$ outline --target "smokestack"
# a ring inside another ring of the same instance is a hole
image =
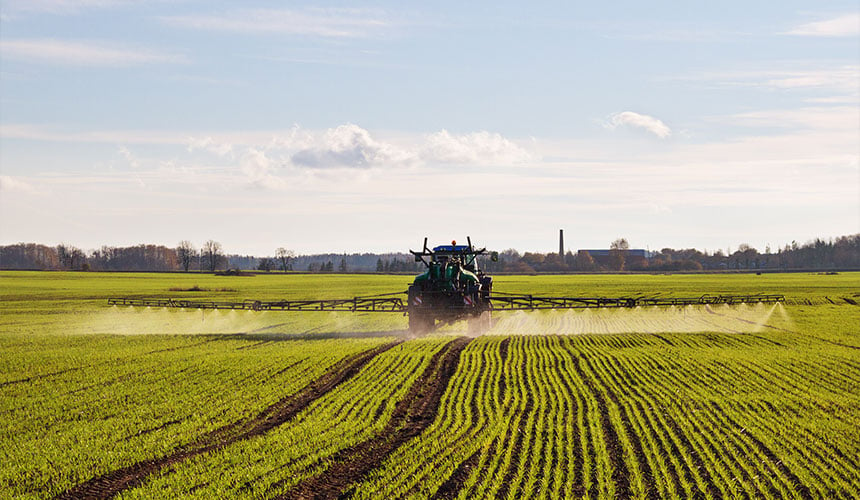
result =
[[[563,233],[563,229],[559,229],[559,255],[563,260],[564,256],[564,246]]]

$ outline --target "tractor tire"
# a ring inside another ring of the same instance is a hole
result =
[[[414,335],[422,335],[431,332],[435,327],[435,320],[431,311],[426,304],[422,305],[421,299],[422,295],[422,290],[416,285],[411,285],[407,290],[408,298],[407,312],[408,316],[409,332]]]

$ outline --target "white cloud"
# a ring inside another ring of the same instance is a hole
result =
[[[532,159],[532,155],[527,151],[499,134],[483,131],[460,135],[453,135],[444,129],[439,132],[427,136],[425,145],[421,153],[421,157],[429,162],[484,165],[491,164],[510,164],[523,162]]]
[[[29,183],[18,178],[4,175],[0,175],[0,192],[17,192],[29,194],[35,194],[39,192],[39,190]]]
[[[285,134],[283,132],[272,134],[267,146],[274,149],[290,149],[297,150],[313,148],[315,141],[314,135],[312,132],[302,128],[295,123]]]
[[[317,138],[313,147],[300,150],[291,155],[291,161],[295,166],[314,168],[332,168],[345,167],[350,168],[395,167],[408,166],[416,163],[417,159],[413,153],[395,146],[389,143],[378,141],[372,137],[368,131],[354,124],[346,124],[326,131],[322,136]]]
[[[0,41],[0,52],[4,58],[23,60],[27,62],[79,66],[125,67],[145,64],[166,63],[177,63],[185,60],[182,56],[160,52],[145,48],[117,47],[115,43],[106,42],[78,41],[50,39],[14,39]]]
[[[140,161],[124,146],[118,147],[118,151],[123,158],[127,161],[130,166],[135,169],[139,168],[141,165]]]
[[[222,157],[231,154],[233,151],[233,145],[226,142],[216,142],[210,135],[202,138],[189,137],[187,150],[192,153],[196,150],[202,150],[210,152]]]
[[[205,132],[140,130],[80,131],[59,130],[48,126],[28,124],[0,124],[0,137],[7,139],[20,139],[58,142],[151,145],[179,145],[190,153],[207,152],[226,159],[233,159],[248,148],[256,148],[262,151],[277,152],[287,159],[283,162],[306,168],[330,168],[334,167],[361,168],[419,166],[425,163],[445,164],[449,163],[483,165],[507,165],[538,159],[532,153],[501,134],[484,131],[455,135],[445,130],[427,135],[395,134],[380,138],[355,124],[346,124],[323,131],[305,129],[296,125],[286,130],[230,131],[217,133]]]
[[[308,35],[335,38],[344,38],[365,37],[390,25],[378,11],[362,9],[325,9],[317,8],[304,10],[272,9],[252,9],[230,12],[223,15],[199,15],[164,17],[162,21],[169,25],[195,29],[257,34]]]
[[[243,154],[240,160],[240,170],[250,184],[256,187],[271,188],[277,189],[285,186],[286,181],[275,174],[274,170],[277,165],[274,161],[267,157],[264,151],[254,148],[248,148],[245,154]]]
[[[611,114],[605,124],[606,128],[615,129],[621,126],[640,128],[649,132],[661,138],[666,138],[672,135],[671,129],[660,120],[651,116],[637,113],[630,111]]]
[[[786,34],[805,36],[832,37],[848,37],[860,35],[860,13],[849,13],[831,19],[803,24],[787,32]]]

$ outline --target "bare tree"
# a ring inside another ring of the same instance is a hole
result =
[[[295,253],[291,250],[287,249],[283,247],[279,247],[276,251],[275,257],[280,261],[282,271],[286,272],[290,266],[290,260],[295,257]]]
[[[613,241],[610,245],[610,249],[613,249],[625,251],[629,249],[629,244],[626,238],[620,238]]]
[[[576,255],[575,260],[575,269],[582,271],[593,271],[595,268],[595,263],[592,257],[588,251],[584,250],[579,250]]]
[[[211,271],[215,271],[216,268],[220,260],[223,260],[222,248],[221,244],[212,240],[208,240],[202,247],[201,252],[207,268]]]
[[[187,272],[196,255],[196,250],[193,244],[187,240],[180,241],[176,250],[178,259],[184,271]]]
[[[624,238],[618,238],[610,244],[609,261],[610,269],[618,271],[622,271],[624,268],[627,252],[629,249],[629,242]]]
[[[63,268],[71,270],[76,269],[82,264],[85,259],[85,256],[82,250],[73,246],[62,243],[57,246],[57,254],[59,262]]]

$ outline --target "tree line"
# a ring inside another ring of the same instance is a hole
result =
[[[860,233],[826,240],[820,238],[801,244],[796,241],[774,250],[767,246],[762,253],[748,244],[741,244],[734,252],[730,249],[710,252],[693,249],[679,249],[665,248],[656,252],[632,251],[626,239],[620,238],[612,242],[608,250],[592,256],[587,250],[580,250],[575,254],[568,250],[565,254],[525,252],[521,254],[513,248],[499,253],[499,262],[487,262],[483,267],[489,272],[533,273],[538,272],[578,272],[663,271],[742,270],[848,269],[860,269]]]
[[[375,254],[371,253],[297,255],[286,247],[277,248],[271,256],[226,255],[221,244],[209,239],[199,249],[185,239],[173,248],[162,245],[143,244],[126,247],[103,246],[97,250],[87,251],[65,243],[55,246],[26,243],[0,246],[0,269],[15,269],[121,271],[217,271],[231,269],[270,271],[412,273],[422,271],[423,265],[408,254],[398,253]],[[741,244],[734,250],[706,252],[695,249],[663,249],[657,252],[646,252],[631,249],[626,239],[620,238],[612,242],[608,249],[593,255],[586,251],[559,253],[519,252],[513,248],[500,252],[497,263],[484,258],[480,264],[485,271],[516,273],[654,271],[835,269],[860,268],[860,233],[826,240],[820,238],[801,244],[795,242],[773,249],[766,247],[763,252],[747,244]]]

